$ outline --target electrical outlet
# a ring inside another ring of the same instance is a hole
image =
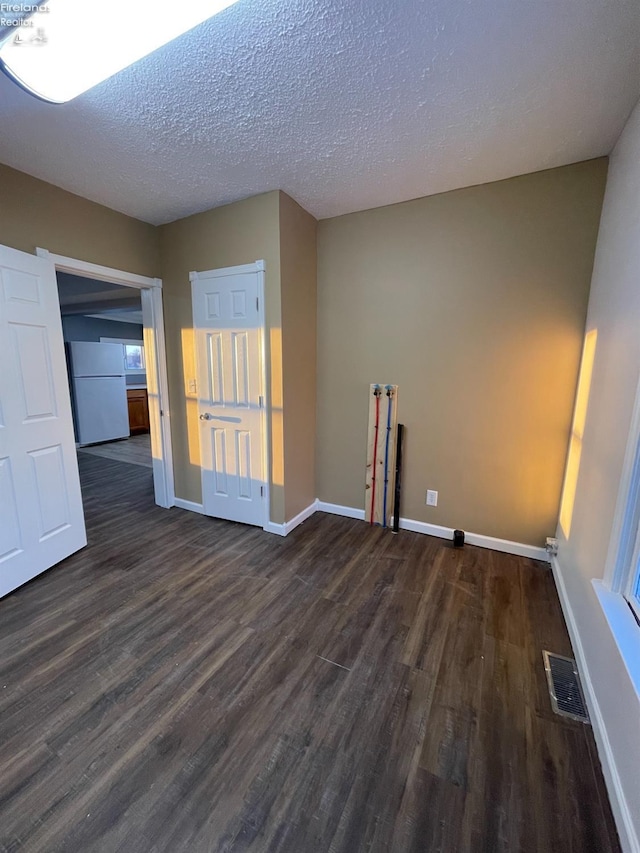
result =
[[[427,490],[426,495],[426,505],[431,506],[437,506],[438,500],[438,491],[434,490]]]

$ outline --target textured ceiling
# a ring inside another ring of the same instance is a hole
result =
[[[608,154],[640,93],[640,2],[636,0],[264,0],[240,0],[235,6],[65,106],[48,105],[32,99],[0,74],[0,161],[135,217],[158,224],[271,189],[283,188],[319,219]]]

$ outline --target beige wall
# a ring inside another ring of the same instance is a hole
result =
[[[116,212],[0,164],[0,243],[32,253],[38,245],[55,253],[140,274],[163,277],[165,318],[176,496],[201,503],[201,492],[195,395],[187,391],[187,380],[195,376],[189,272],[249,263],[258,260],[266,260],[266,306],[269,391],[273,409],[271,424],[271,520],[279,524],[295,515],[315,498],[314,474],[315,386],[315,220],[285,194],[275,191],[186,218],[159,228]],[[284,312],[288,332],[282,334],[280,253],[284,262]],[[284,483],[286,469],[289,485],[286,507]],[[285,393],[288,404],[286,423],[283,414]],[[285,455],[284,432],[286,426],[289,437]],[[280,219],[284,230],[280,238]]]
[[[600,160],[325,221],[318,226],[319,252],[317,442],[314,435],[315,220],[284,193],[275,191],[155,228],[0,165],[0,242],[29,252],[39,245],[58,253],[163,279],[177,496],[201,502],[199,455],[194,396],[186,391],[186,380],[194,375],[189,272],[266,260],[269,389],[272,401],[272,520],[280,523],[293,517],[317,496],[326,501],[362,507],[368,383],[372,381],[400,383],[400,419],[407,427],[403,514],[412,518],[536,544],[554,528],[593,249],[606,164]],[[424,505],[424,489],[439,489],[439,507],[428,510]],[[310,459],[317,444],[317,489]]]
[[[46,248],[55,253],[147,276],[157,276],[159,272],[159,255],[158,228],[112,210],[0,164],[0,243],[32,254],[36,247]]]
[[[399,421],[406,425],[402,514],[408,518],[535,545],[554,533],[607,163],[601,159],[319,222],[318,236],[318,383],[317,462],[318,496],[323,501],[363,508],[368,390],[370,382],[399,384]],[[425,507],[426,488],[439,490],[438,508]]]
[[[284,522],[283,439],[280,412],[282,393],[279,214],[279,191],[273,191],[170,223],[160,228],[161,248],[161,275],[163,279],[173,446],[176,496],[198,503],[202,502],[197,411],[197,395],[188,391],[187,379],[195,377],[190,271],[200,271],[244,264],[263,259],[266,263],[266,319],[268,331],[268,380],[274,411],[271,427],[271,466],[272,470],[271,517],[274,522]]]
[[[316,407],[316,364],[317,294],[316,290],[317,268],[316,239],[317,221],[287,195],[280,192],[280,238],[282,325],[283,334],[282,343],[284,417],[285,518],[289,521],[316,499],[315,471]]]
[[[594,268],[586,330],[598,330],[595,357],[577,487],[568,543],[559,527],[559,568],[609,742],[612,758],[618,774],[619,791],[624,795],[636,838],[640,840],[640,707],[637,695],[590,582],[603,577],[640,372],[640,103],[632,114],[611,158]],[[629,648],[630,653],[640,654],[640,635],[635,650]],[[613,812],[618,813],[616,798],[612,798]]]

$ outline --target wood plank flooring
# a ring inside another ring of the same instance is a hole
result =
[[[456,551],[443,541],[405,531],[397,535],[356,521],[317,513],[284,540],[252,528],[153,506],[151,471],[80,453],[90,546],[0,602],[0,850],[36,853],[200,853],[252,851],[286,853],[432,852],[453,853],[612,853],[619,849],[590,728],[552,714],[544,679],[541,649],[572,654],[550,572],[543,564],[468,546]]]
[[[152,468],[152,460],[150,436],[148,433],[129,437],[125,439],[77,448],[78,454],[89,454],[116,461]]]

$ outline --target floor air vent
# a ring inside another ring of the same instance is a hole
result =
[[[573,659],[554,654],[544,650],[543,655],[544,663],[552,707],[557,714],[582,722],[589,723],[589,718],[577,668]]]

